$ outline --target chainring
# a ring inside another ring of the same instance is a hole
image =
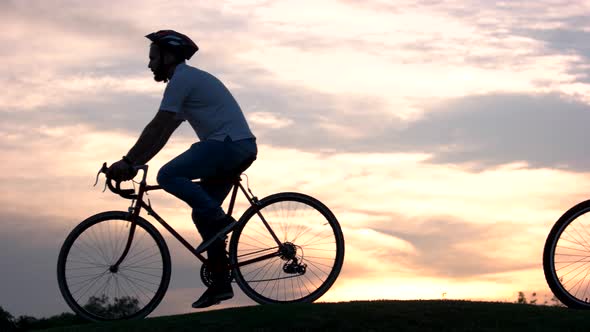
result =
[[[213,282],[211,275],[211,270],[210,272],[206,264],[202,264],[201,267],[200,272],[200,276],[202,281],[204,285],[208,287],[212,286]],[[233,275],[232,270],[228,270],[226,271],[226,275],[225,277],[228,282],[232,282],[234,278],[233,279]]]

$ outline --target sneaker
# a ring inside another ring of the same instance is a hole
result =
[[[207,235],[203,236],[203,241],[196,249],[197,254],[203,253],[215,240],[220,239],[225,241],[227,233],[231,232],[237,223],[233,217],[227,215],[220,219],[212,222],[217,224],[216,227],[220,227],[219,230],[212,232],[212,235],[207,236]]]
[[[218,304],[222,301],[227,300],[233,298],[234,294],[230,283],[219,285],[219,286],[214,285],[210,287],[203,293],[199,299],[192,304],[192,308],[205,308],[214,305]]]

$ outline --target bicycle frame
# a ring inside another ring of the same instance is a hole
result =
[[[129,251],[133,240],[138,217],[142,208],[146,210],[148,214],[152,216],[182,244],[205,265],[208,261],[206,257],[196,252],[196,249],[184,238],[177,232],[161,217],[156,213],[149,202],[147,203],[143,200],[144,194],[149,191],[159,190],[163,189],[156,185],[147,185],[146,181],[148,165],[144,165],[136,168],[139,170],[143,170],[143,174],[136,197],[132,198],[132,203],[129,209],[131,226],[129,232],[127,243],[122,254],[115,264],[109,268],[112,272],[116,272],[119,266],[125,258]],[[265,255],[248,260],[229,266],[229,269],[261,261],[275,257],[280,256],[283,248],[284,247],[266,220],[259,211],[255,211],[276,242],[278,246],[277,252]],[[234,207],[238,189],[241,189],[251,206],[255,207],[259,206],[259,202],[256,196],[249,194],[241,183],[241,177],[239,174],[233,181],[231,192],[231,196],[227,214],[231,216]],[[198,179],[195,183],[202,182]]]

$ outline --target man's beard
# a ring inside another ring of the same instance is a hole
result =
[[[157,82],[164,82],[164,83],[168,82],[167,71],[165,67],[166,66],[161,65],[156,68],[157,69],[153,72],[154,74],[154,80]]]

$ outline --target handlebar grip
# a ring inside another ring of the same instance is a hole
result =
[[[130,199],[134,199],[138,197],[135,193],[135,190],[131,189],[121,189],[121,182],[119,181],[115,181],[115,185],[113,187],[113,179],[106,176],[107,179],[106,182],[108,188],[109,186],[109,190],[118,195],[124,198]],[[104,172],[105,174],[106,175],[106,172]]]
[[[106,179],[106,186],[114,193],[119,195],[124,198],[129,199],[137,199],[138,194],[136,194],[134,189],[120,189],[120,181],[115,181],[115,185],[112,184],[113,179],[109,177],[107,164],[105,161],[96,176],[95,187],[98,182],[100,174],[104,172]],[[146,179],[148,166],[147,165],[135,166],[135,170],[144,170],[143,177],[141,184],[145,184]]]
[[[120,186],[121,182],[117,181],[116,180],[115,185],[114,187],[112,183],[113,179],[107,177],[107,178],[106,182],[109,189],[113,192],[119,195],[124,198],[130,199],[134,199],[138,197],[135,193],[135,190],[131,189],[121,189]]]

